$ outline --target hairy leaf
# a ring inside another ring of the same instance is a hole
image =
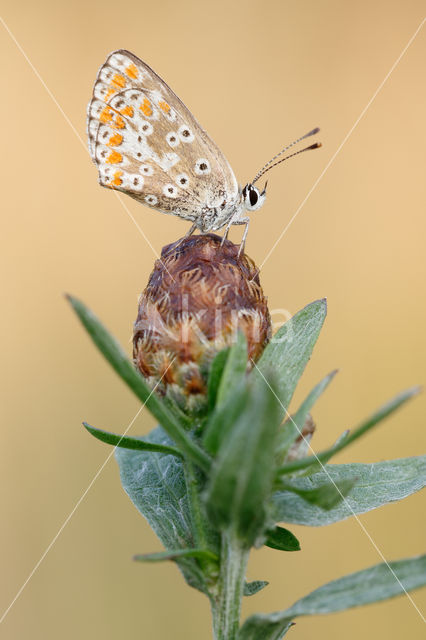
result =
[[[264,377],[269,375],[270,370],[275,373],[277,384],[276,392],[280,400],[281,405],[281,418],[285,416],[296,386],[306,366],[318,337],[326,316],[326,299],[309,304],[283,325],[275,335],[265,349],[261,357],[253,369],[252,374],[258,385],[262,387],[265,383]]]
[[[184,471],[183,462],[174,455],[122,449],[116,449],[115,455],[119,466],[121,481],[124,489],[136,507],[146,519],[163,544],[167,551],[185,550],[197,548],[197,536],[194,528]],[[205,592],[206,588],[195,559],[182,557],[176,560],[185,578],[190,585]],[[159,426],[145,437],[144,441],[163,446],[171,446],[171,440]]]
[[[247,582],[246,582],[244,586],[244,590],[243,595],[246,596],[250,596],[254,595],[266,587],[269,583],[268,581],[255,580],[257,581]]]
[[[352,515],[366,512],[391,502],[403,499],[424,487],[426,483],[426,456],[407,458],[369,464],[358,463],[338,465],[326,465],[324,470],[309,477],[293,479],[293,483],[302,490],[322,485],[332,479],[337,485],[348,478],[356,477],[357,481],[349,496],[329,511],[325,511],[318,506],[308,503],[296,494],[285,491],[278,491],[273,496],[274,514],[277,522],[286,522],[314,526],[328,525],[347,518]]]
[[[280,640],[285,634],[291,625],[292,621],[295,617],[332,613],[367,604],[385,600],[426,585],[426,555],[393,562],[380,564],[359,572],[351,574],[322,586],[297,602],[291,607],[285,611],[268,614],[257,614],[246,620],[239,633],[238,640]]]
[[[297,551],[301,549],[300,544],[298,540],[293,533],[286,529],[282,527],[276,526],[275,528],[268,531],[266,539],[264,545],[274,549],[285,551]]]

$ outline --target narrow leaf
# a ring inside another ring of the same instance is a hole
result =
[[[191,460],[204,470],[208,469],[210,465],[210,460],[206,453],[195,444],[184,430],[165,404],[158,395],[153,392],[128,358],[118,343],[108,332],[93,313],[78,299],[68,296],[68,300],[95,344],[116,372],[148,409],[159,421],[164,429],[174,441]]]
[[[382,601],[397,596],[426,585],[426,555],[377,565],[365,570],[354,573],[329,583],[317,589],[297,602],[287,610],[270,614],[260,614],[253,616],[246,620],[239,633],[238,640],[279,640],[285,634],[294,618],[301,616],[316,615],[336,612],[363,605]]]
[[[172,560],[173,561],[184,558],[195,558],[210,561],[219,562],[218,556],[208,550],[202,549],[179,549],[177,550],[168,551],[146,554],[141,554],[135,555],[133,559],[139,562],[154,563]]]
[[[297,438],[300,435],[309,413],[311,412],[313,406],[332,380],[337,372],[337,369],[328,375],[319,383],[313,389],[294,415],[287,419],[283,426],[282,435],[279,439],[279,445],[280,455],[285,455],[285,454]]]
[[[264,544],[269,547],[275,549],[285,551],[297,551],[301,549],[300,544],[297,538],[288,530],[282,527],[276,526],[275,528],[268,531],[266,540]]]
[[[216,403],[218,407],[223,406],[227,401],[233,395],[235,387],[242,381],[246,374],[248,357],[247,346],[247,341],[244,333],[239,330],[235,344],[230,348],[218,389]]]
[[[356,477],[357,481],[349,495],[341,502],[329,511],[325,511],[316,505],[308,503],[296,494],[285,491],[279,491],[274,494],[272,499],[274,515],[277,522],[284,522],[312,526],[319,526],[328,525],[345,519],[356,514],[364,513],[392,502],[405,498],[426,486],[426,456],[385,461],[371,464],[359,464],[327,465],[322,472],[314,474],[308,478],[297,478],[292,481],[301,489],[308,489],[322,485],[326,482],[334,481],[338,486],[349,477]]]
[[[226,348],[217,353],[212,362],[210,368],[208,382],[208,407],[210,413],[213,410],[216,404],[218,391],[224,368],[228,359],[230,348]]]
[[[214,456],[220,448],[222,442],[228,437],[228,433],[232,428],[247,404],[248,400],[248,390],[246,384],[241,384],[233,388],[233,395],[221,406],[216,408],[211,415],[205,428],[203,436],[203,443],[207,451]]]
[[[91,435],[105,443],[118,447],[135,450],[142,450],[174,455],[183,458],[182,453],[174,447],[156,444],[139,439],[141,438],[120,435],[102,430],[94,427],[83,421],[83,425]]]
[[[314,463],[323,464],[334,455],[359,438],[400,407],[400,406],[419,393],[420,387],[413,387],[399,394],[380,408],[368,418],[357,428],[345,438],[339,440],[336,444],[320,453],[298,460],[292,461],[287,463],[277,470],[278,475],[290,474],[298,470],[307,468]]]
[[[294,493],[305,501],[322,509],[328,511],[332,509],[342,501],[348,494],[357,482],[357,478],[349,477],[345,477],[337,482],[328,479],[322,484],[312,487],[310,478],[304,483],[307,488],[300,486],[297,479],[283,483],[282,484],[281,490]]]
[[[265,349],[261,357],[251,373],[259,386],[265,385],[264,376],[268,375],[269,371],[274,371],[277,381],[277,394],[281,403],[281,418],[285,416],[298,381],[306,366],[318,337],[326,316],[326,299],[311,303],[299,312],[282,326]]]
[[[274,468],[273,463],[276,434],[280,418],[279,408],[272,385],[260,387],[249,388],[247,403],[222,442],[212,470],[206,493],[206,504],[213,522],[221,529],[232,529],[245,544],[251,546],[262,531],[265,523],[267,502],[271,493]]]
[[[256,580],[258,581],[254,581],[247,583],[248,582],[245,583],[244,588],[243,595],[246,596],[250,596],[254,595],[266,587],[269,583],[270,582],[266,581]]]

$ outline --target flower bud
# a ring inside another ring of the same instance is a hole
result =
[[[133,353],[136,366],[140,371],[158,391],[172,395],[183,409],[190,412],[199,411],[206,403],[207,378],[210,364],[216,353],[233,343],[239,330],[243,331],[247,339],[249,360],[258,358],[269,339],[271,331],[271,322],[266,300],[259,282],[257,270],[253,262],[245,255],[238,256],[239,247],[228,240],[221,244],[221,238],[213,233],[187,237],[163,248],[161,258],[156,261],[147,286],[139,300],[138,315],[134,328]]]

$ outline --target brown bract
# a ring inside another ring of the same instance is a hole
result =
[[[156,261],[147,286],[140,298],[137,318],[134,328],[134,357],[136,365],[144,376],[154,384],[161,380],[159,388],[163,393],[170,388],[186,408],[196,406],[201,398],[205,396],[208,371],[212,359],[217,352],[234,342],[238,330],[242,330],[247,338],[249,358],[257,359],[270,337],[271,325],[267,302],[260,285],[256,268],[252,260],[245,255],[238,257],[238,246],[227,240],[221,247],[221,238],[214,234],[189,236],[163,248],[160,260]]]

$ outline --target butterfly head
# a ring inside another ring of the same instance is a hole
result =
[[[266,197],[266,190],[267,182],[262,192],[251,183],[249,183],[242,189],[242,197],[245,209],[248,211],[254,211],[260,208],[264,204]]]

